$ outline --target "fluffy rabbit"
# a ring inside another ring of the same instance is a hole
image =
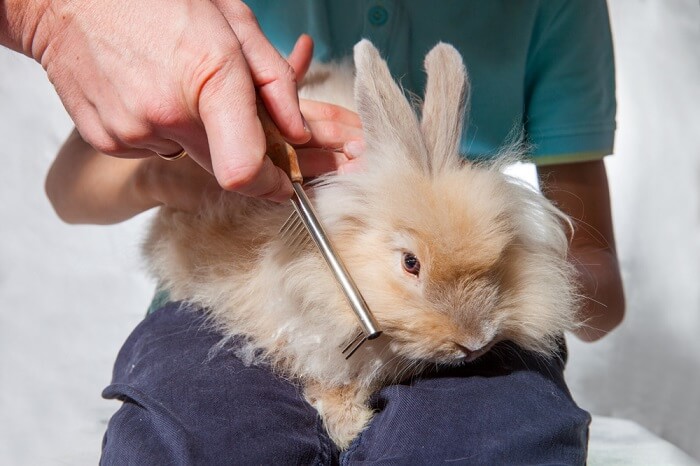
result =
[[[438,44],[425,58],[428,82],[420,121],[376,49],[365,40],[355,46],[354,102],[363,124],[366,146],[364,172],[327,176],[309,189],[320,218],[385,333],[382,337],[368,342],[348,361],[340,350],[358,331],[357,322],[318,252],[310,244],[289,252],[277,233],[291,211],[291,206],[227,194],[194,216],[163,208],[154,223],[145,247],[152,270],[174,299],[190,302],[204,309],[223,336],[244,335],[254,353],[284,376],[299,382],[308,401],[318,410],[332,439],[344,449],[373,416],[366,404],[371,393],[382,386],[416,374],[429,364],[464,364],[487,352],[497,341],[510,340],[525,349],[550,355],[559,336],[574,325],[576,305],[571,267],[567,262],[566,218],[540,194],[501,173],[506,160],[476,164],[466,161],[458,152],[468,92],[467,76],[460,54],[448,44]],[[329,67],[314,76],[315,82],[349,81]],[[338,101],[347,103],[347,95],[336,89]]]

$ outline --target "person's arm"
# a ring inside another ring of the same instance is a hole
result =
[[[122,159],[108,156],[99,152],[84,141],[75,129],[61,148],[47,175],[45,186],[47,195],[59,217],[67,223],[76,224],[112,224],[120,222],[159,205],[167,205],[181,210],[192,211],[197,209],[205,196],[223,193],[212,175],[188,158],[170,162],[154,157],[135,159]]]
[[[152,207],[151,203],[141,197],[135,181],[137,171],[147,159],[119,159],[108,157],[98,152],[83,140],[75,128],[59,151],[48,173],[45,184],[46,193],[56,212],[63,221],[73,224],[87,223],[102,224],[117,223]]]
[[[607,176],[603,160],[595,161],[543,166],[537,168],[543,192],[554,204],[571,217],[574,223],[574,230],[570,250],[570,258],[579,272],[580,292],[582,296],[581,320],[583,324],[575,333],[583,341],[594,341],[600,339],[617,326],[623,320],[625,309],[625,300],[617,255],[613,230]]]
[[[256,111],[256,97],[260,96],[283,135],[293,143],[305,143],[311,136],[300,113],[294,72],[288,63],[265,38],[252,12],[243,2],[236,0],[193,1],[189,0],[123,0],[118,2],[27,0],[5,0],[0,5],[0,44],[30,56],[42,65],[83,138],[100,152],[118,157],[143,157],[153,153],[174,154],[184,148],[196,162],[213,172],[221,187],[248,195],[282,201],[291,195],[291,184],[282,171],[265,156],[265,139]]]

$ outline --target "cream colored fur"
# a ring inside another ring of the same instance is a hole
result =
[[[462,364],[488,351],[495,342],[508,339],[523,347],[549,356],[559,336],[574,325],[576,304],[563,217],[543,196],[501,173],[508,156],[490,164],[467,163],[458,153],[462,120],[468,96],[468,79],[458,51],[446,44],[438,44],[426,57],[428,82],[421,122],[372,44],[362,40],[355,48],[354,99],[349,98],[352,73],[337,64],[312,70],[305,93],[348,106],[355,104],[362,121],[367,145],[365,172],[328,176],[309,190],[320,217],[384,331],[384,336],[366,344],[348,361],[339,349],[358,332],[357,323],[321,257],[311,246],[290,253],[277,234],[291,207],[227,194],[195,216],[163,208],[155,220],[145,248],[152,271],[175,298],[203,308],[223,336],[244,335],[254,351],[283,375],[300,382],[309,401],[318,409],[333,440],[344,449],[373,416],[366,404],[369,395],[379,387],[417,373],[428,363]],[[403,270],[401,257],[409,251],[422,263],[418,277]]]

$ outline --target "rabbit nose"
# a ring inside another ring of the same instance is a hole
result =
[[[461,351],[464,353],[464,357],[468,359],[474,355],[478,350],[475,351],[468,348],[458,343],[454,343],[459,349]]]
[[[454,342],[455,346],[464,354],[460,359],[464,361],[469,362],[473,361],[478,358],[482,355],[489,349],[489,345],[480,347],[475,349],[471,349],[464,345]]]

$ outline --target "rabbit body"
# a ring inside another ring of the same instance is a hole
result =
[[[358,333],[357,321],[319,253],[310,244],[289,251],[278,233],[292,207],[227,193],[195,215],[162,208],[151,229],[145,249],[152,270],[173,297],[204,308],[223,336],[245,335],[251,351],[283,375],[301,383],[307,400],[318,410],[332,439],[344,449],[372,418],[366,403],[371,393],[382,386],[419,373],[428,364],[463,364],[480,356],[499,340],[511,340],[525,349],[550,355],[560,334],[574,326],[576,305],[571,266],[566,262],[567,241],[560,212],[536,192],[501,173],[507,158],[488,164],[470,164],[457,153],[469,85],[460,54],[449,45],[439,44],[426,56],[427,88],[420,121],[375,48],[365,40],[354,48],[356,74],[352,99],[352,73],[332,64],[312,73],[304,90],[309,97],[355,107],[362,120],[366,146],[365,171],[328,176],[308,190],[320,218],[385,334],[367,343],[347,361],[340,349]]]

